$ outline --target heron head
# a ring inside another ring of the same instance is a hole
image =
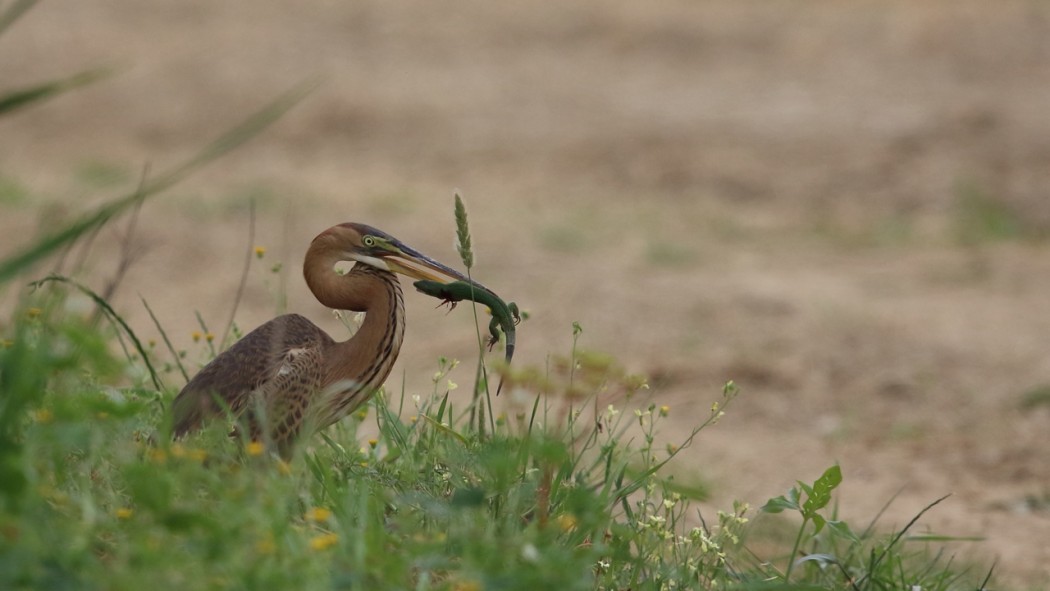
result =
[[[468,281],[467,277],[455,270],[421,253],[379,229],[361,223],[344,223],[328,229],[314,239],[315,246],[319,241],[342,260],[366,264],[385,271],[397,273],[417,279],[425,279],[445,283],[457,281]]]

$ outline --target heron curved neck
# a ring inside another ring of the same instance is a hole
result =
[[[387,376],[397,356],[404,337],[405,321],[402,289],[395,275],[363,263],[358,263],[345,275],[337,274],[334,267],[338,260],[321,256],[312,258],[309,252],[303,269],[306,282],[318,301],[329,308],[365,312],[365,318],[355,335],[346,341],[334,343],[332,353],[326,356],[327,384],[342,380],[352,380],[374,387],[380,386]]]
[[[368,269],[379,270],[359,263],[354,265],[350,272],[340,276],[335,267],[343,259],[336,254],[315,248],[316,242],[308,251],[304,261],[303,271],[305,282],[318,301],[329,308],[362,312],[366,312],[376,305],[381,303],[382,293],[376,294],[375,277],[368,273]]]
[[[360,276],[354,277],[359,271],[353,271],[346,277],[352,277],[355,282],[367,283],[371,294],[363,321],[355,334],[347,341],[336,343],[334,354],[328,357],[329,375],[334,379],[351,378],[366,382],[377,380],[376,388],[385,379],[399,352],[405,332],[405,315],[402,289],[395,275],[369,267]]]

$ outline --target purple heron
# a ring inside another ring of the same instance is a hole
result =
[[[304,280],[318,301],[329,308],[367,313],[359,329],[351,339],[339,343],[308,319],[296,314],[282,315],[256,328],[201,369],[173,400],[173,431],[176,438],[200,427],[205,419],[227,413],[242,420],[252,441],[262,441],[285,457],[289,457],[296,439],[328,427],[364,404],[382,386],[399,353],[405,330],[403,292],[395,273],[443,283],[468,280],[465,276],[409,247],[388,234],[364,224],[344,223],[325,230],[313,240],[304,258]],[[340,275],[335,266],[346,261],[355,263],[348,273]]]

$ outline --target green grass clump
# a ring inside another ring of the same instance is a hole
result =
[[[21,310],[0,356],[3,485],[0,492],[0,588],[139,588],[147,579],[154,588],[217,586],[323,588],[591,588],[606,580],[612,589],[651,581],[714,576],[723,560],[711,549],[721,533],[679,539],[671,533],[686,514],[681,491],[658,476],[658,468],[675,452],[654,450],[653,427],[664,411],[651,407],[633,414],[606,407],[594,418],[570,406],[550,407],[537,396],[532,404],[495,420],[496,430],[483,439],[468,429],[465,408],[457,414],[452,397],[437,390],[454,364],[444,363],[431,397],[398,401],[414,407],[398,414],[382,395],[372,403],[379,435],[360,446],[355,431],[367,419],[364,411],[313,442],[288,465],[228,438],[220,426],[183,442],[172,443],[162,435],[169,392],[157,391],[148,379],[128,385],[128,362],[112,358],[103,331],[63,311],[61,297],[50,305]],[[625,397],[643,383],[597,355],[562,361],[548,377],[526,372],[508,376],[519,393],[528,388],[571,390],[596,385]],[[640,425],[644,445],[635,453],[619,441],[629,425]],[[666,551],[695,556],[689,566]]]

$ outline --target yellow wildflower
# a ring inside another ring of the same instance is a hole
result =
[[[41,423],[48,423],[52,421],[54,417],[52,411],[46,408],[44,409],[40,409],[35,412],[33,417],[36,422]]]
[[[215,337],[213,333],[209,332],[205,334],[205,337],[206,341],[210,343],[213,342]]]
[[[261,442],[257,441],[252,441],[247,444],[246,448],[246,452],[251,456],[259,456],[263,454],[265,450],[265,446]]]
[[[378,444],[378,440],[374,438],[372,438],[368,440],[368,444],[370,448],[376,448],[377,444]]]
[[[477,581],[472,579],[456,581],[452,588],[455,591],[480,591],[482,588],[481,584]]]
[[[337,544],[339,539],[337,534],[333,533],[326,533],[315,537],[310,540],[310,548],[317,551],[327,550]]]
[[[328,520],[331,516],[331,512],[329,509],[321,507],[316,507],[306,512],[306,519],[316,522],[323,522]]]
[[[570,514],[562,514],[557,517],[556,521],[560,529],[564,532],[568,532],[576,528],[578,521],[574,515]]]
[[[254,249],[254,253],[256,257],[260,259],[264,256],[266,252],[266,248],[262,246],[255,246]]]
[[[130,519],[133,515],[133,509],[125,507],[120,508],[116,509],[115,514],[118,519],[125,520]]]
[[[42,313],[42,309],[38,307],[31,307],[26,310],[26,314],[28,318],[33,319],[39,317]]]
[[[191,334],[191,338],[195,343],[200,341],[203,336],[203,334],[199,331],[193,331]]]

